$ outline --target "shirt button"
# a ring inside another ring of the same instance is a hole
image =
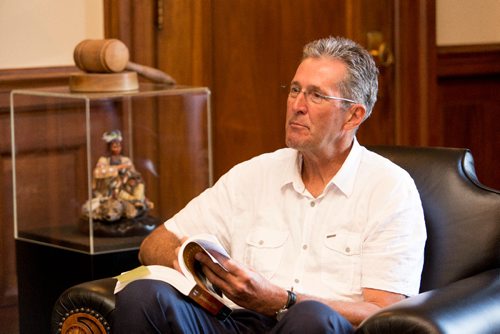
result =
[[[303,245],[302,248],[303,250],[307,250],[308,246],[307,245]]]
[[[315,207],[316,204],[313,200],[311,203],[310,201],[310,206],[313,207]]]
[[[348,254],[350,252],[350,248],[348,247],[347,246],[345,250]]]
[[[264,243],[263,239],[262,241],[261,239],[259,242],[259,245],[263,245]]]
[[[300,281],[300,280],[296,278],[295,280],[294,278],[294,282],[298,284]]]

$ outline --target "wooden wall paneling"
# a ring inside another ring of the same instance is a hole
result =
[[[500,163],[498,156],[500,149],[500,133],[497,128],[500,123],[500,97],[498,93],[500,89],[500,45],[471,45],[469,46],[459,46],[439,47],[438,52],[438,74],[439,110],[433,118],[440,135],[433,138],[432,145],[470,148],[474,157],[476,170],[479,180],[486,185],[500,190],[500,173],[498,167]]]
[[[132,51],[137,54],[152,66],[164,71],[173,77],[179,85],[198,86],[209,86],[211,75],[210,53],[211,39],[211,1],[165,0],[163,1],[153,1],[154,6],[142,5],[140,9],[136,6],[135,10],[148,14],[134,14],[133,19],[136,28]],[[167,100],[160,99],[151,103],[142,100],[147,112],[135,113],[135,117],[140,117],[145,129],[138,129],[134,131],[145,134],[146,127],[150,132],[144,136],[134,136],[135,147],[139,148],[143,156],[152,156],[161,180],[161,185],[150,175],[151,182],[147,189],[148,195],[157,202],[155,210],[164,220],[180,209],[193,197],[197,195],[208,186],[208,174],[198,175],[200,170],[207,170],[208,166],[199,160],[193,160],[188,152],[200,148],[188,146],[197,140],[193,137],[189,138],[186,127],[181,126],[183,120],[188,119],[193,124],[186,124],[195,128],[199,126],[198,121],[202,121],[205,127],[201,127],[206,139],[206,120],[201,120],[183,111],[182,107],[189,107],[181,96]],[[179,180],[187,180],[180,184]],[[206,154],[199,157],[206,158]],[[157,16],[161,13],[162,17]]]
[[[129,35],[130,60],[137,63],[153,67],[157,67],[157,54],[151,51],[156,48],[155,34],[157,30],[156,20],[156,3],[160,3],[162,1],[133,1],[131,4],[131,21]],[[143,81],[147,81],[145,78],[139,78]]]
[[[137,28],[133,19],[133,0],[103,0],[104,22],[104,32],[105,38],[117,38],[124,42],[128,47],[131,48],[132,37],[133,33]],[[134,50],[130,49],[131,52]]]
[[[365,145],[390,144],[394,144],[396,140],[395,119],[396,119],[394,81],[395,79],[395,66],[394,62],[388,63],[375,56],[375,60],[380,71],[379,80],[379,89],[377,101],[371,115],[360,128],[357,136],[360,142]],[[388,51],[394,56],[395,48],[395,35],[394,31],[395,23],[395,7],[394,0],[373,1],[367,0],[348,1],[350,16],[346,23],[347,36],[369,49],[368,33],[378,32],[382,34],[384,42]]]
[[[162,9],[164,19],[162,29],[156,31],[156,44],[147,42],[156,55],[156,66],[172,75],[180,84],[207,85],[212,91],[214,135],[215,177],[220,176],[236,163],[263,152],[270,151],[283,146],[285,94],[276,87],[289,81],[299,60],[302,46],[310,40],[331,35],[346,35],[366,46],[366,33],[373,29],[382,31],[394,53],[395,66],[382,69],[379,100],[373,115],[362,128],[359,135],[366,144],[391,144],[426,145],[433,133],[430,127],[430,116],[435,109],[435,0],[420,0],[414,1],[389,0],[375,3],[367,0],[345,1],[318,1],[311,5],[310,1],[246,1],[242,0],[196,1],[165,0],[156,2]],[[141,15],[127,13],[135,21]],[[150,32],[150,28],[141,26],[136,29]],[[147,8],[147,12],[154,16],[157,11]],[[147,26],[154,26],[154,22],[148,22]]]
[[[210,186],[209,179],[208,151],[207,146],[208,135],[207,130],[207,114],[203,112],[206,105],[206,99],[204,94],[175,96],[160,100],[161,110],[158,114],[158,121],[161,126],[158,133],[157,144],[160,158],[158,162],[158,172],[161,183],[159,191],[159,204],[160,216],[165,220],[180,210],[193,198]]]
[[[443,126],[441,130],[443,137],[442,146],[463,147],[470,149],[474,157],[478,177],[481,182],[493,188],[500,189],[500,172],[498,167],[500,163],[498,155],[500,151],[500,136],[498,128],[500,121],[500,97],[498,93],[500,89],[500,74],[495,77],[483,78],[452,79],[439,79],[440,105],[439,111]]]
[[[0,198],[0,306],[14,305],[17,304],[17,277],[15,265],[15,257],[13,223],[12,192],[12,176],[11,153],[10,126],[10,92],[14,89],[25,89],[46,86],[50,86],[67,85],[70,74],[77,70],[75,67],[71,66],[67,67],[41,68],[10,69],[0,71],[0,171],[2,174],[0,180],[0,188],[2,191]]]
[[[395,0],[395,83],[394,88],[395,92],[396,130],[396,144],[403,145],[427,146],[435,134],[431,118],[436,111],[437,95],[436,75],[435,0],[417,0],[413,1]]]
[[[318,1],[313,6],[307,1],[281,1],[280,6],[265,4],[265,12],[260,2],[215,2],[214,7],[214,37],[213,84],[214,90],[216,175],[220,175],[233,165],[256,154],[272,150],[283,145],[284,100],[287,94],[270,95],[269,87],[290,80],[300,57],[300,51],[303,45],[310,40],[331,35],[346,35],[366,46],[366,32],[373,29],[382,31],[386,36],[389,45],[394,48],[396,66],[382,69],[379,102],[372,119],[368,120],[360,132],[361,139],[369,144],[395,144],[420,145],[427,141],[428,114],[432,112],[435,101],[433,87],[435,66],[432,59],[434,48],[434,1],[417,1],[409,3],[394,0],[384,2],[356,1],[347,3],[343,1]],[[257,93],[258,105],[252,97],[240,88],[247,86]],[[230,83],[235,76],[240,81],[239,90]],[[281,27],[278,31],[271,22],[280,22]],[[281,68],[276,82],[275,65]],[[242,45],[254,45],[254,49],[245,49]],[[274,114],[276,109],[282,109],[281,114]],[[405,41],[396,43],[400,38]],[[413,45],[417,40],[418,48]],[[396,71],[402,72],[396,77]]]
[[[258,154],[274,150],[284,146],[284,126],[286,107],[286,94],[279,87],[290,82],[301,57],[302,47],[309,41],[331,35],[345,35],[347,6],[344,1],[317,1],[313,4],[309,1],[283,1],[278,2],[260,1],[219,1],[214,3],[213,57],[213,83],[215,118],[214,122],[216,167],[215,174],[219,176],[235,164]]]
[[[125,43],[129,49],[130,53],[130,60],[136,63],[153,67],[157,67],[156,36],[158,29],[157,21],[158,7],[162,5],[165,1],[144,1],[122,0],[104,0],[105,32],[105,38],[115,38],[119,39]],[[148,81],[140,76],[139,76],[140,81]]]
[[[259,0],[257,1],[214,1],[213,18],[213,83],[212,85],[214,117],[214,166],[216,179],[234,165],[255,155],[283,145],[284,105],[278,102],[281,82],[279,75],[280,67],[280,56],[286,57],[280,50],[280,30],[279,1]],[[295,59],[298,55],[292,55]]]
[[[500,44],[485,44],[483,45],[440,46],[437,51],[437,74],[440,78],[447,77],[459,77],[482,76],[497,75],[500,71]]]
[[[290,80],[298,63],[303,45],[310,40],[331,35],[346,35],[366,46],[366,32],[373,30],[382,31],[397,60],[394,66],[381,69],[380,92],[376,110],[358,134],[364,144],[422,144],[427,142],[428,108],[433,106],[432,84],[433,76],[432,49],[434,41],[434,1],[421,0],[408,3],[400,0],[388,0],[376,3],[365,0],[351,1],[318,1],[311,5],[310,1],[227,1],[165,0],[155,2],[163,14],[163,27],[158,31],[154,17],[159,9],[129,1],[122,4],[112,1],[104,1],[117,13],[127,16],[136,30],[132,33],[123,28],[123,23],[111,22],[111,33],[129,34],[129,40],[145,40],[144,45],[131,45],[133,53],[141,52],[146,62],[155,59],[156,66],[172,75],[181,84],[208,86],[212,91],[215,174],[216,179],[235,164],[257,154],[284,146],[284,122],[286,94],[278,87]],[[151,42],[152,27],[156,27],[155,40]],[[430,36],[415,37],[424,33]]]
[[[350,2],[342,1],[319,1],[312,3],[309,1],[292,1],[280,0],[280,6],[276,14],[279,18],[280,24],[279,36],[277,36],[279,43],[278,56],[281,63],[282,73],[287,85],[291,80],[301,59],[303,46],[308,42],[325,37],[346,35],[346,31],[352,18],[352,14],[349,10]]]
[[[163,28],[156,31],[156,66],[171,75],[180,85],[201,86],[211,86],[212,36],[212,1],[208,0],[201,1],[197,0],[165,0],[158,1],[158,5],[163,7]]]
[[[48,86],[59,86],[68,85],[69,77],[71,74],[79,70],[74,66],[60,66],[62,67],[42,68],[10,69],[4,70],[0,70],[0,112],[9,112],[10,108],[10,92],[15,89],[27,89]]]

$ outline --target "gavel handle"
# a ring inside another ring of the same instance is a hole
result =
[[[129,70],[134,71],[148,79],[149,79],[155,82],[168,84],[173,85],[177,82],[170,76],[162,71],[148,66],[142,65],[129,61],[126,66],[126,69]]]

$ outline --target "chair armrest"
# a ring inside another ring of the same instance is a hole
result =
[[[382,310],[365,320],[356,331],[357,334],[396,333],[428,334],[445,333],[471,333],[491,334],[500,333],[500,269],[494,269],[472,277],[456,282],[445,287],[429,291],[407,299]],[[87,282],[74,286],[66,290],[57,300],[52,313],[52,333],[67,333],[71,330],[80,329],[82,333],[110,333],[112,322],[111,318],[115,305],[115,297],[113,292],[116,281],[113,277]]]
[[[466,333],[470,334],[477,333],[485,334],[492,333],[500,333],[500,269],[494,269],[453,283],[445,287],[422,293],[385,308],[367,319],[360,325],[356,332],[357,334],[392,333],[432,334],[439,333]]]
[[[115,307],[115,301],[114,288],[116,283],[116,279],[111,277],[102,279],[85,282],[69,288],[60,295],[53,308],[51,320],[51,333],[84,333],[86,334],[97,333],[101,334],[110,333],[111,329],[111,316]]]

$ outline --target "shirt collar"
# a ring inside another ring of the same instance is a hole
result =
[[[355,177],[361,161],[362,149],[356,138],[354,138],[352,147],[347,157],[342,166],[326,187],[326,190],[333,185],[337,187],[345,196],[349,197],[352,193],[354,187]],[[296,191],[303,194],[306,190],[301,177],[302,162],[303,158],[301,153],[295,150],[296,158],[292,160],[290,164],[283,169],[281,185],[284,187],[291,184]]]
[[[291,159],[289,164],[283,168],[283,172],[281,175],[281,188],[291,185],[297,192],[302,193],[306,191],[305,186],[303,182],[301,177],[302,161],[303,160],[302,155],[299,151],[293,149],[295,153],[295,159]]]
[[[333,184],[346,196],[348,197],[352,194],[356,177],[357,172],[360,164],[362,153],[362,148],[358,142],[356,138],[354,138],[352,147],[345,161],[340,169],[332,179],[327,187]]]

